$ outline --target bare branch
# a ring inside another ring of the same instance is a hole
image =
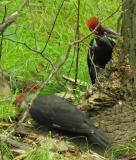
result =
[[[77,45],[77,53],[76,62],[76,66],[75,79],[75,89],[77,85],[78,72],[78,69],[79,57],[80,46],[80,42],[78,42]],[[80,0],[77,0],[78,5],[77,12],[77,32],[76,32],[77,34],[77,38],[79,41],[80,37],[80,28],[79,24],[80,16]]]
[[[4,21],[6,22],[3,22],[0,26],[0,33],[3,33],[8,26],[9,26],[14,22],[15,22],[18,16],[18,12],[17,11],[15,12]]]
[[[64,80],[71,82],[69,83],[75,84],[75,80],[72,78],[71,78],[68,76],[63,75],[63,79],[66,79]],[[77,85],[82,86],[88,87],[87,86],[87,82],[79,80],[78,78],[77,80]]]
[[[3,38],[3,33],[2,31],[1,35],[0,48],[0,60],[2,55],[2,50]],[[3,18],[2,23],[4,22],[7,14],[7,9],[5,4],[5,10]]]
[[[17,41],[9,38],[5,38],[4,36],[4,39],[12,42],[15,43],[19,44],[24,46],[31,51],[36,53],[43,57],[43,58],[49,62],[53,69],[54,69],[54,66],[52,62],[49,58],[44,56],[41,51],[39,51],[30,47],[29,45],[24,42]]]
[[[90,60],[92,64],[96,75],[96,79],[99,85],[101,86],[101,84],[98,78],[97,69],[96,71],[96,66],[93,61],[91,56],[90,49],[89,50],[89,60]],[[91,47],[90,45],[89,47]]]
[[[34,15],[33,17],[31,5],[27,5],[29,6],[30,14],[32,22],[32,27],[33,33],[32,31],[33,34],[32,35],[34,39],[35,46],[36,50],[38,47],[37,46],[36,33],[34,19]]]
[[[14,22],[15,22],[19,14],[22,10],[27,2],[28,2],[28,0],[24,0],[24,1],[20,7],[18,11],[15,12],[6,19],[4,19],[6,20],[1,23],[3,24],[0,24],[0,33],[3,33],[6,29],[6,28],[12,24]]]

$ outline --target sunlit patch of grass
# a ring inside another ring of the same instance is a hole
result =
[[[16,113],[16,110],[14,105],[10,104],[0,104],[0,119],[1,119],[9,117],[15,117]]]
[[[9,145],[5,143],[1,143],[1,152],[5,159],[9,160],[13,160],[13,155],[10,149],[10,146]]]
[[[54,153],[54,154],[51,152],[50,152],[48,144],[44,145],[39,148],[34,150],[29,153],[28,154],[26,158],[24,159],[27,160],[46,160],[44,159],[49,160],[54,160],[52,159],[57,160],[62,160],[61,155],[58,154],[60,153]]]
[[[64,157],[57,152],[52,152],[50,151],[52,144],[51,138],[51,134],[49,131],[49,134],[46,140],[46,144],[41,145],[38,149],[37,147],[27,152],[26,152],[24,160],[63,160],[63,158],[61,157]]]

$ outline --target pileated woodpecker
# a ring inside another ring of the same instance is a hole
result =
[[[96,81],[96,76],[97,74],[100,70],[101,69],[105,68],[105,66],[111,58],[112,56],[113,47],[115,46],[115,42],[107,35],[116,35],[118,34],[102,26],[98,20],[98,18],[96,17],[94,17],[89,20],[88,20],[87,24],[90,30],[93,31],[94,29],[94,33],[95,37],[89,44],[89,49],[87,59],[88,66],[90,77],[93,85]]]
[[[38,96],[34,101],[29,111],[30,114],[33,119],[40,124],[47,127],[58,130],[63,131],[70,132],[75,134],[82,135],[88,137],[88,141],[89,139],[93,144],[97,144],[98,145],[102,148],[104,149],[105,148],[110,144],[110,140],[109,139],[101,130],[96,127],[91,123],[90,123],[88,118],[83,112],[76,108],[77,107],[67,102],[62,98],[59,97],[55,95],[40,95],[42,96]],[[24,93],[17,97],[16,102],[18,104],[23,102],[23,100],[28,97],[26,97],[27,93],[26,94]]]

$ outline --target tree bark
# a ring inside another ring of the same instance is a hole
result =
[[[128,57],[130,66],[131,66],[134,78],[134,80],[132,84],[130,85],[133,85],[133,89],[136,89],[136,83],[135,78],[136,80],[136,73],[135,75],[136,69],[136,15],[135,17],[136,13],[136,1],[134,0],[124,0],[123,3],[123,10],[122,8],[123,14],[122,31],[123,41],[124,41],[123,45],[123,49],[124,55],[126,55]],[[132,92],[135,93],[136,93],[136,92]]]

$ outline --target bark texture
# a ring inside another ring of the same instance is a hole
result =
[[[128,56],[129,60],[129,62],[131,66],[135,73],[136,71],[136,1],[134,0],[124,0],[123,3],[123,15],[122,30],[123,42],[124,40],[123,46],[123,50],[124,54]],[[136,89],[136,81],[134,81],[134,86]],[[136,75],[135,78],[133,79],[136,79]]]

